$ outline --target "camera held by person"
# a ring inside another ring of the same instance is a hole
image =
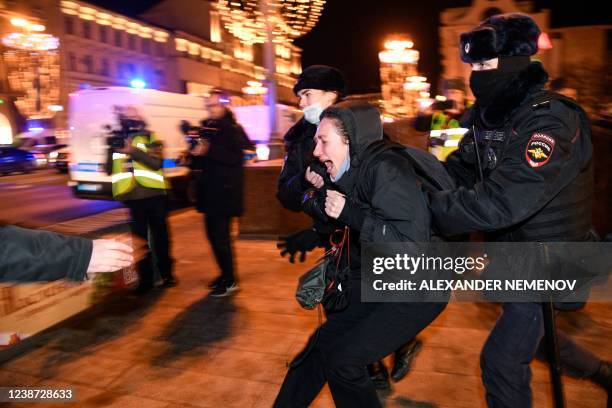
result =
[[[201,122],[201,125],[199,126],[192,125],[188,120],[182,120],[180,126],[181,132],[185,135],[190,151],[194,149],[198,144],[206,143],[210,143],[210,139],[218,132],[219,128],[205,126]]]
[[[128,116],[124,110],[124,108],[116,105],[114,108],[117,121],[119,126],[114,128],[110,125],[105,125],[104,128],[106,129],[110,136],[107,137],[106,141],[110,151],[124,148],[126,140],[130,139],[137,135],[142,135],[151,133],[146,130],[146,123],[141,119]]]

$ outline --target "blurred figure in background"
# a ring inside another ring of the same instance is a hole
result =
[[[231,110],[226,106],[230,101],[222,92],[214,90],[207,99],[205,107],[208,112],[208,119],[202,122],[203,129],[201,137],[191,151],[193,167],[202,170],[198,181],[197,200],[197,211],[204,213],[206,233],[221,273],[209,286],[213,290],[210,296],[219,297],[227,296],[238,289],[230,230],[232,217],[242,216],[243,210],[243,192],[244,178],[243,149],[254,148],[243,129],[237,122]]]
[[[447,80],[444,84],[443,92],[444,94],[443,98],[439,98],[429,107],[419,112],[414,122],[414,128],[419,131],[428,132],[428,150],[441,161],[444,161],[449,154],[456,150],[461,139],[466,129],[461,128],[461,120],[465,110],[466,103],[463,83],[456,80]]]
[[[129,106],[122,110],[119,116],[122,134],[118,138],[124,138],[122,147],[113,147],[111,159],[112,189],[114,198],[124,203],[130,210],[132,221],[130,225],[134,234],[148,243],[149,250],[146,257],[138,263],[139,284],[137,292],[143,295],[154,287],[154,273],[156,265],[163,280],[163,287],[175,286],[176,281],[172,273],[172,260],[170,254],[169,233],[167,223],[167,212],[166,182],[163,173],[163,144],[146,128],[146,124],[135,107]]]

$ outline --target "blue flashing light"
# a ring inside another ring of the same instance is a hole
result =
[[[130,81],[130,86],[133,88],[142,89],[146,87],[146,82],[141,79],[135,78]]]
[[[28,130],[30,132],[36,133],[40,133],[40,132],[44,131],[44,128],[42,127],[29,127]]]

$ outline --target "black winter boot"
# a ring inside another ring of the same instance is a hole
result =
[[[390,388],[389,375],[387,370],[382,360],[367,366],[368,373],[374,385],[377,390],[389,390]]]
[[[422,346],[422,342],[415,338],[395,352],[393,368],[391,372],[391,377],[394,382],[398,382],[406,376],[416,355],[420,350]]]

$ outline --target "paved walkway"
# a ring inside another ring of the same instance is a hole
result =
[[[304,265],[292,265],[279,257],[273,241],[237,240],[238,266],[242,290],[233,297],[221,299],[209,298],[206,285],[217,273],[208,244],[204,239],[200,215],[191,210],[172,216],[173,249],[180,286],[163,291],[159,290],[145,298],[120,298],[107,302],[103,311],[63,326],[45,335],[39,346],[0,366],[0,386],[72,387],[76,392],[78,403],[57,406],[142,408],[201,407],[270,407],[285,373],[287,362],[298,352],[317,323],[316,312],[303,311],[293,298],[297,276],[311,265],[313,256]],[[478,365],[479,351],[498,313],[497,307],[489,304],[452,304],[421,336],[425,344],[410,374],[395,387],[386,407],[485,407]],[[608,360],[612,359],[612,322],[610,304],[591,304],[582,311],[560,315],[559,324],[579,342]],[[605,392],[588,382],[564,377],[569,408],[605,408]],[[533,362],[534,407],[551,407],[549,375],[545,364]],[[315,407],[333,407],[327,388],[316,401]],[[48,406],[41,404],[29,404],[36,407]]]

